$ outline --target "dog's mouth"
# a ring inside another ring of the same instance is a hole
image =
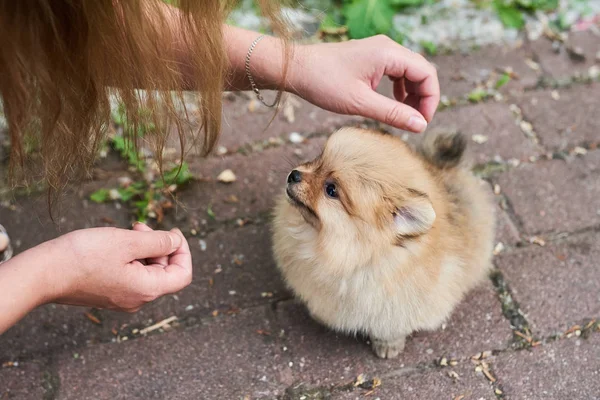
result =
[[[298,198],[289,187],[286,190],[287,197],[289,202],[294,206],[299,209],[302,214],[307,220],[314,219],[318,220],[318,217],[315,211],[310,207],[300,200]],[[311,220],[307,222],[312,222]]]

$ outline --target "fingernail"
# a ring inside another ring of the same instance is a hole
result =
[[[425,130],[427,126],[427,123],[424,118],[423,118],[419,116],[411,116],[408,121],[407,126],[411,131],[417,132],[421,132]]]
[[[180,248],[182,244],[182,240],[181,236],[176,233],[170,232],[170,236],[172,245],[172,250],[174,251]]]

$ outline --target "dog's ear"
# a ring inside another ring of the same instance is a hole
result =
[[[434,210],[431,202],[428,196],[419,192],[411,191],[401,200],[395,202],[395,208],[393,212],[393,219],[394,231],[399,237],[414,236],[419,236],[430,230],[436,218],[436,214]]]

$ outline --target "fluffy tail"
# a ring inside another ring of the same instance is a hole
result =
[[[453,133],[429,133],[424,136],[417,148],[418,151],[428,162],[441,169],[445,169],[457,167],[460,163],[467,145],[465,137],[458,131]]]

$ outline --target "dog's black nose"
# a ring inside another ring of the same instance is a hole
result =
[[[287,181],[289,183],[297,183],[301,182],[302,178],[302,176],[301,172],[297,170],[293,170],[288,176]]]

